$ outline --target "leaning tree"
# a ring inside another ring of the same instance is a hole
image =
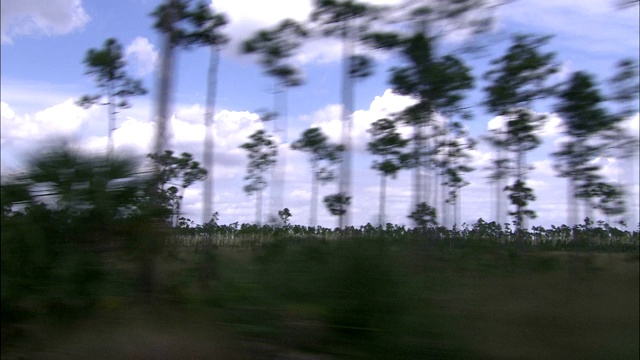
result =
[[[210,221],[215,213],[213,208],[214,188],[214,142],[213,127],[215,112],[215,105],[217,90],[217,78],[221,49],[230,39],[220,31],[228,22],[224,14],[215,12],[210,5],[204,2],[199,2],[194,10],[190,12],[189,20],[193,24],[194,30],[185,36],[186,45],[209,46],[210,56],[207,83],[206,106],[204,117],[205,132],[203,148],[203,158],[204,166],[208,173],[203,185],[203,204],[202,223],[204,224]]]
[[[247,167],[247,173],[244,179],[248,181],[243,190],[250,195],[256,193],[256,223],[261,225],[262,217],[262,204],[263,190],[267,187],[268,183],[266,179],[266,173],[276,164],[277,150],[276,145],[271,136],[261,129],[249,136],[249,141],[241,145],[241,148],[246,150],[249,161]]]
[[[107,152],[111,157],[113,150],[113,132],[115,129],[117,109],[126,108],[130,106],[126,98],[146,94],[147,90],[142,86],[142,82],[129,76],[124,69],[126,65],[121,45],[115,38],[110,38],[106,40],[102,49],[91,49],[87,51],[84,59],[84,63],[87,67],[86,74],[94,77],[95,81],[100,93],[93,95],[84,95],[78,100],[78,104],[84,108],[88,108],[96,104],[106,105],[108,109],[108,139]],[[106,102],[101,102],[102,98],[106,98]]]
[[[246,54],[259,54],[259,61],[266,74],[274,78],[274,107],[272,112],[264,118],[273,122],[273,128],[274,134],[280,134],[280,142],[286,145],[288,128],[288,110],[287,97],[289,88],[303,85],[301,70],[292,64],[291,58],[295,55],[296,50],[302,45],[302,41],[308,36],[308,32],[303,25],[291,19],[284,19],[273,28],[261,30],[257,32],[251,37],[243,42],[241,51]],[[272,174],[271,197],[271,216],[275,218],[276,212],[282,208],[286,174],[286,151],[280,151],[278,162]]]
[[[408,154],[403,151],[409,141],[403,138],[398,132],[394,121],[387,118],[383,118],[372,123],[371,127],[368,131],[371,135],[371,139],[367,145],[368,149],[372,154],[380,157],[380,160],[374,160],[372,167],[380,173],[379,222],[381,226],[385,225],[386,182],[389,176],[395,178],[396,174],[405,166],[408,159]]]
[[[304,131],[301,137],[290,145],[293,150],[299,150],[308,153],[312,172],[311,183],[310,222],[310,226],[317,226],[318,191],[320,183],[325,183],[334,179],[335,175],[334,167],[339,162],[342,148],[341,145],[336,145],[329,143],[327,136],[318,128],[311,128]]]
[[[526,218],[535,218],[535,212],[528,208],[530,202],[536,200],[532,190],[526,183],[526,173],[529,168],[526,162],[526,154],[539,146],[541,141],[537,133],[544,123],[546,116],[538,114],[532,109],[537,101],[552,94],[554,86],[549,84],[549,77],[558,71],[554,53],[541,51],[551,37],[519,34],[512,37],[512,44],[504,55],[491,62],[492,68],[484,75],[489,84],[485,89],[486,95],[485,105],[490,112],[503,117],[507,122],[499,140],[492,143],[500,146],[504,151],[514,154],[511,160],[514,171],[514,182],[503,189],[509,192],[509,198],[516,209],[510,213],[518,230],[524,227]]]

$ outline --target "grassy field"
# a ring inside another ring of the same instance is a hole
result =
[[[399,245],[376,239],[335,241],[279,241],[251,248],[176,247],[165,252],[156,261],[157,276],[154,291],[146,295],[132,294],[136,279],[126,265],[114,263],[100,299],[93,310],[73,320],[36,316],[3,329],[2,359],[337,359],[350,358],[415,359],[636,359],[640,356],[639,259],[637,253],[547,252],[505,246],[459,249],[438,248],[417,242]]]

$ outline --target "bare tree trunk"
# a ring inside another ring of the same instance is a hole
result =
[[[460,225],[461,219],[461,206],[460,189],[456,190],[456,195],[454,205],[454,226],[459,227]]]
[[[271,207],[270,211],[272,216],[277,219],[278,211],[282,209],[283,205],[286,171],[286,148],[278,150],[278,161],[272,170],[271,195]],[[274,95],[274,110],[277,115],[274,120],[274,134],[280,134],[279,139],[279,145],[287,143],[287,123],[286,119],[287,115],[287,90],[284,85],[280,90],[276,78],[276,91]],[[282,124],[279,127],[277,124],[280,119]]]
[[[442,218],[441,225],[446,226],[444,227],[448,226],[449,222],[449,212],[448,205],[446,201],[447,195],[446,193],[447,187],[444,183],[444,175],[442,175],[443,180],[441,186],[440,191],[441,189],[441,206],[442,206],[441,210]]]
[[[263,189],[261,189],[256,191],[256,224],[261,226],[262,222],[262,216],[263,196]]]
[[[383,174],[381,174],[380,192],[379,207],[379,222],[380,226],[385,226],[385,212],[386,190],[386,176]]]
[[[351,60],[353,53],[353,44],[349,30],[349,24],[345,24],[343,36],[342,91],[342,138],[343,152],[340,175],[339,192],[351,198],[351,170],[352,146],[351,141],[352,123],[353,101],[353,80],[350,75],[351,65]],[[351,210],[347,206],[347,211],[343,214],[339,216],[339,227],[343,228],[351,224]]]
[[[567,188],[566,192],[567,212],[567,226],[571,227],[577,224],[577,207],[576,200],[574,192],[574,187],[573,180],[569,177],[567,177]]]
[[[422,201],[422,158],[422,127],[419,123],[414,126],[414,155],[416,163],[415,165],[414,174],[413,184],[414,190],[413,199],[414,197],[412,211],[416,210],[418,206]]]
[[[524,151],[518,147],[516,154],[516,182],[520,182],[524,183],[523,174]],[[516,217],[517,225],[516,229],[520,230],[525,226],[524,221],[523,210],[522,205],[516,204]]]
[[[498,176],[496,179],[496,185],[495,192],[496,200],[495,198],[496,206],[496,214],[495,216],[497,224],[502,225],[504,222],[502,215],[503,215],[502,203],[503,195],[503,177],[501,173],[503,169],[499,168],[497,170]],[[502,153],[500,147],[496,145],[496,157],[497,159],[496,166],[502,167]]]
[[[114,147],[113,136],[113,132],[115,128],[116,114],[115,105],[114,103],[113,90],[110,82],[109,84],[108,97],[108,135],[107,154],[108,158],[112,158]]]
[[[429,164],[425,164],[424,174],[423,179],[424,183],[423,188],[423,201],[428,202],[432,195],[432,176],[433,170]],[[430,149],[432,146],[432,139],[425,139],[425,146]]]
[[[311,188],[312,188],[310,206],[310,220],[309,225],[314,228],[317,224],[317,219],[318,197],[318,190],[317,168],[317,164],[312,164],[312,174],[311,183],[312,181]]]
[[[204,224],[210,220],[214,212],[214,144],[213,126],[215,111],[215,103],[217,91],[217,73],[219,62],[219,49],[215,46],[210,46],[210,60],[208,76],[208,85],[206,103],[206,109],[204,121],[205,125],[205,134],[203,156],[204,167],[207,171],[207,176],[204,182],[203,195],[203,204],[202,223]]]
[[[158,97],[156,101],[156,113],[153,120],[156,122],[156,139],[154,153],[158,155],[162,154],[167,144],[167,124],[169,117],[169,107],[172,82],[174,59],[174,46],[171,39],[172,35],[165,32],[162,47],[161,54],[161,61],[158,82]]]

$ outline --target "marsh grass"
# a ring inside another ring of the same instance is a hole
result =
[[[417,359],[567,359],[636,359],[639,354],[639,264],[637,252],[550,251],[539,247],[491,241],[478,236],[466,242],[454,239],[393,239],[373,233],[366,236],[350,234],[342,240],[282,236],[272,241],[244,246],[222,247],[202,244],[194,246],[166,246],[156,260],[158,286],[150,297],[136,294],[137,276],[127,257],[111,257],[102,269],[99,286],[80,290],[97,298],[89,311],[78,315],[34,313],[2,327],[20,333],[3,339],[2,358],[48,359],[95,358],[207,358],[336,359],[340,358]],[[66,322],[51,320],[57,317],[67,318]]]

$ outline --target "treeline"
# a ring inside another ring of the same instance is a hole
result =
[[[187,153],[176,156],[168,150],[162,156],[148,155],[155,168],[140,172],[140,165],[131,159],[107,155],[91,156],[63,147],[41,154],[29,163],[27,172],[1,185],[0,245],[2,286],[1,301],[3,344],[16,342],[22,325],[41,318],[62,322],[88,316],[120,299],[126,301],[164,298],[185,300],[192,286],[211,287],[215,280],[217,248],[232,247],[277,254],[280,249],[300,245],[313,259],[316,254],[329,261],[336,259],[350,266],[362,260],[363,252],[372,251],[383,257],[394,255],[394,249],[409,248],[449,252],[453,250],[476,255],[489,253],[517,255],[531,250],[629,252],[636,256],[639,249],[640,226],[634,232],[620,230],[607,224],[586,219],[584,224],[572,227],[518,229],[479,219],[476,223],[452,229],[435,225],[430,212],[412,214],[418,226],[411,228],[395,225],[334,228],[308,227],[291,224],[292,213],[286,208],[280,211],[281,226],[242,224],[218,225],[215,214],[207,223],[198,225],[179,215],[183,191],[207,173]],[[325,253],[323,249],[347,247],[358,245],[347,257],[340,251]],[[351,275],[350,271],[338,266],[336,273]],[[195,295],[194,301],[205,301],[207,296]],[[379,263],[371,262],[371,269],[378,269]],[[190,253],[188,262],[180,257]],[[227,305],[238,306],[232,298]],[[170,273],[177,266],[181,271]],[[213,294],[225,294],[216,289]]]
[[[183,246],[195,246],[251,247],[285,239],[292,241],[338,241],[356,238],[383,239],[390,243],[423,242],[441,248],[472,248],[478,246],[488,248],[497,248],[514,245],[521,248],[562,251],[566,250],[615,252],[620,251],[637,251],[640,244],[640,224],[635,231],[621,230],[603,221],[594,222],[587,217],[582,224],[571,227],[564,225],[546,229],[540,226],[518,230],[507,224],[502,225],[480,219],[472,224],[463,223],[461,227],[451,229],[441,226],[426,225],[412,228],[389,223],[384,226],[368,224],[360,227],[332,228],[293,225],[277,226],[233,223],[229,224],[218,224],[214,221],[200,225],[182,217],[173,237],[168,240],[171,244]]]
[[[371,166],[380,174],[379,224],[385,224],[386,180],[404,169],[413,171],[412,212],[441,210],[437,217],[442,224],[460,225],[459,190],[468,184],[464,175],[475,169],[468,166],[468,159],[478,140],[470,137],[463,124],[474,115],[465,100],[478,81],[458,50],[445,54],[442,44],[444,36],[454,29],[474,34],[470,41],[490,31],[494,10],[487,1],[404,2],[397,6],[383,7],[357,1],[317,0],[307,21],[301,22],[285,19],[272,28],[260,30],[243,41],[239,51],[254,56],[274,83],[274,108],[262,114],[262,120],[273,122],[273,130],[257,130],[243,146],[249,158],[244,191],[256,197],[256,224],[263,223],[263,193],[268,186],[272,186],[268,222],[277,219],[277,212],[285,207],[284,200],[286,157],[277,153],[278,143],[287,143],[287,92],[304,84],[303,71],[292,60],[304,44],[318,37],[333,37],[341,42],[343,50],[341,77],[342,131],[340,144],[330,144],[319,129],[309,129],[291,144],[292,149],[308,152],[312,176],[309,226],[315,226],[317,219],[318,185],[334,181],[338,182],[338,192],[325,197],[323,201],[331,213],[339,218],[339,227],[349,226],[353,184],[352,165],[353,92],[357,81],[373,74],[372,51],[384,51],[396,57],[399,65],[391,68],[388,82],[395,93],[413,98],[416,102],[402,111],[372,123],[367,149],[377,158]],[[564,122],[562,137],[567,138],[552,155],[557,176],[567,179],[567,225],[576,225],[581,217],[597,218],[600,213],[609,219],[623,216],[628,206],[624,187],[602,176],[601,166],[591,160],[602,157],[621,159],[632,158],[637,152],[638,140],[621,126],[623,121],[638,111],[638,63],[636,59],[620,59],[605,91],[594,74],[577,70],[560,83],[552,80],[560,67],[556,54],[545,49],[551,40],[551,36],[531,34],[513,34],[507,52],[491,61],[490,69],[482,76],[485,81],[483,105],[489,113],[503,118],[503,124],[481,139],[494,148],[489,179],[495,186],[496,222],[503,223],[508,213],[517,229],[527,228],[526,221],[537,216],[530,206],[537,198],[527,179],[531,168],[526,156],[541,144],[539,131],[548,119],[539,103],[552,101],[554,110]],[[206,130],[203,146],[203,167],[211,174],[214,170],[213,122],[220,51],[230,42],[223,30],[229,20],[206,3],[187,0],[167,0],[153,12],[154,26],[163,36],[156,104],[152,120],[158,124],[154,152],[159,157],[168,147],[165,131],[170,112],[175,57],[180,49],[206,46],[211,49],[204,123]],[[86,56],[87,74],[94,77],[101,93],[82,97],[79,103],[85,106],[96,104],[101,97],[109,108],[109,153],[112,148],[111,136],[117,108],[127,106],[126,98],[147,93],[141,83],[126,74],[122,48],[115,39],[108,39],[102,49],[90,49]],[[213,176],[208,176],[204,182],[202,223],[207,222],[215,212]],[[398,127],[411,127],[412,135],[406,139],[399,135]],[[504,205],[505,194],[510,204]]]

